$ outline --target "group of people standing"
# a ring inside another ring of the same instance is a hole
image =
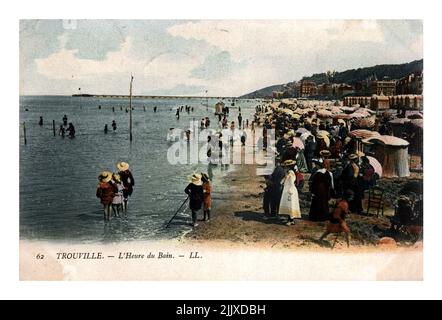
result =
[[[308,215],[310,221],[329,221],[329,226],[321,239],[337,230],[348,235],[350,231],[344,219],[349,212],[360,214],[364,212],[362,204],[365,191],[374,186],[377,178],[374,168],[366,156],[358,152],[355,139],[351,137],[346,123],[342,121],[332,124],[321,123],[317,118],[310,122],[305,119],[296,120],[273,112],[271,120],[263,123],[264,129],[274,129],[278,138],[276,145],[279,163],[272,174],[266,178],[266,185],[263,202],[265,214],[274,216],[281,215],[288,216],[287,225],[294,224],[294,219],[301,218],[299,199],[298,195],[302,190],[304,182],[303,174],[310,174],[309,182],[309,191],[311,195],[311,203]],[[261,107],[256,109],[257,115],[270,111]],[[330,210],[329,203],[330,199],[336,199],[334,208]]]
[[[189,112],[194,112],[194,107],[193,107],[186,105],[184,106],[178,107],[176,110],[176,114],[175,114],[177,119],[179,120],[180,116],[180,113],[184,111],[188,113],[189,114],[191,113]]]
[[[134,178],[129,168],[129,164],[125,162],[118,162],[116,166],[117,170],[117,174],[110,171],[102,171],[98,177],[99,182],[96,189],[96,194],[104,208],[104,221],[110,221],[112,215],[116,217],[120,217],[120,213],[127,212],[128,203],[128,199],[132,194],[135,183]]]
[[[58,135],[62,137],[63,139],[66,135],[67,132],[69,138],[74,138],[75,136],[75,128],[72,122],[68,124],[67,119],[68,121],[67,115],[64,115],[62,119],[63,123],[59,125]],[[42,115],[41,117],[40,115],[38,124],[41,128],[42,127],[44,123]],[[54,135],[55,137],[55,121],[54,124]]]
[[[114,119],[111,124],[113,131],[114,132],[116,131],[117,127],[116,121]],[[105,124],[104,131],[105,134],[107,134],[109,129],[108,130],[108,126],[109,125]]]

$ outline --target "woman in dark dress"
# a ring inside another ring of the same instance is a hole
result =
[[[350,211],[354,213],[361,214],[363,211],[362,203],[363,195],[363,191],[359,182],[360,168],[357,163],[358,157],[356,154],[350,154],[349,157],[350,162],[344,169],[342,173],[342,181],[344,190],[350,190],[354,192],[353,200],[349,202],[350,207]]]
[[[197,212],[202,208],[204,197],[204,192],[202,178],[200,174],[195,174],[191,177],[191,181],[184,191],[189,195],[190,204],[189,206],[192,213],[192,222],[194,227],[198,226],[197,221]]]
[[[123,186],[123,208],[126,212],[127,209],[128,203],[128,197],[132,195],[135,182],[132,174],[130,170],[129,169],[129,164],[125,162],[118,162],[117,165],[118,173],[122,182]]]
[[[330,216],[329,207],[328,203],[331,197],[332,185],[332,176],[330,172],[324,168],[322,161],[318,161],[316,164],[319,169],[314,173],[311,186],[312,200],[309,215],[309,219],[312,221],[324,221],[328,220]]]

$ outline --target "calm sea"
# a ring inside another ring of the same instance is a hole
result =
[[[203,99],[157,99],[133,100],[133,142],[129,143],[129,113],[125,112],[129,100],[62,96],[22,96],[20,100],[20,124],[26,122],[27,144],[23,143],[22,128],[20,139],[20,238],[31,239],[84,242],[100,242],[133,240],[164,239],[176,237],[188,230],[190,219],[188,213],[180,214],[168,230],[163,227],[187,196],[183,192],[188,182],[187,177],[194,172],[207,172],[207,165],[170,165],[167,159],[167,151],[170,145],[166,139],[169,128],[188,128],[193,117],[198,120],[209,115],[213,128],[217,122],[214,112],[214,104],[218,101],[210,98],[208,110]],[[101,204],[95,195],[98,174],[104,170],[116,171],[115,164],[119,161],[128,162],[135,179],[134,193],[130,199],[128,215],[123,219],[114,219],[109,223],[104,223]],[[229,120],[237,121],[239,106],[244,119],[251,119],[257,102],[240,100],[231,109]],[[65,113],[76,129],[76,139],[63,138],[57,134]],[[216,167],[213,171],[215,192],[227,187],[218,183],[226,171]],[[189,114],[183,112],[179,120],[175,118],[176,107],[188,105],[195,109]],[[53,137],[52,120],[56,123],[57,136]],[[117,130],[112,132],[111,121],[116,120]],[[104,134],[104,124],[109,125],[109,134]],[[41,115],[44,122],[43,126],[37,125]],[[154,105],[158,107],[157,113],[153,112]]]

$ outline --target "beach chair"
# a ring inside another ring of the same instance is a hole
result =
[[[369,189],[369,194],[367,211],[367,215],[371,214],[370,213],[371,208],[372,209],[376,210],[376,213],[379,218],[380,211],[383,216],[384,214],[384,200],[383,196],[384,194],[384,190],[378,187],[373,187]]]

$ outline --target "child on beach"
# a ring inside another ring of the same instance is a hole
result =
[[[201,208],[203,204],[204,192],[202,187],[203,183],[201,179],[201,175],[195,173],[190,179],[190,184],[186,187],[185,192],[189,197],[190,202],[189,207],[192,213],[192,221],[193,227],[197,227],[197,213]]]
[[[116,187],[116,191],[113,198],[112,203],[112,209],[115,217],[120,217],[120,208],[122,213],[123,211],[123,190],[124,188],[119,174],[114,173],[113,176],[113,180]]]
[[[118,173],[122,182],[124,188],[123,191],[123,205],[124,211],[127,211],[128,203],[128,197],[132,195],[135,184],[134,178],[131,171],[129,169],[129,164],[125,162],[118,162],[117,165]]]
[[[203,221],[207,221],[208,222],[210,221],[210,217],[212,201],[211,195],[212,191],[212,188],[208,174],[202,173],[203,191],[204,196],[203,197],[203,210],[204,216]]]
[[[64,139],[65,135],[65,130],[63,126],[64,125],[60,125],[59,130],[59,135],[63,137]]]
[[[116,186],[112,182],[112,172],[104,171],[98,177],[99,183],[97,186],[96,195],[100,200],[103,206],[104,210],[104,220],[109,222],[111,215],[111,207],[114,195],[117,191]]]
[[[349,203],[353,199],[354,194],[351,190],[347,190],[344,195],[344,196],[337,204],[331,216],[328,224],[324,233],[318,241],[323,242],[328,235],[332,233],[337,235],[334,242],[333,247],[335,246],[338,236],[342,233],[344,233],[348,248],[350,245],[350,229],[345,221],[347,216],[350,212],[349,207]]]

